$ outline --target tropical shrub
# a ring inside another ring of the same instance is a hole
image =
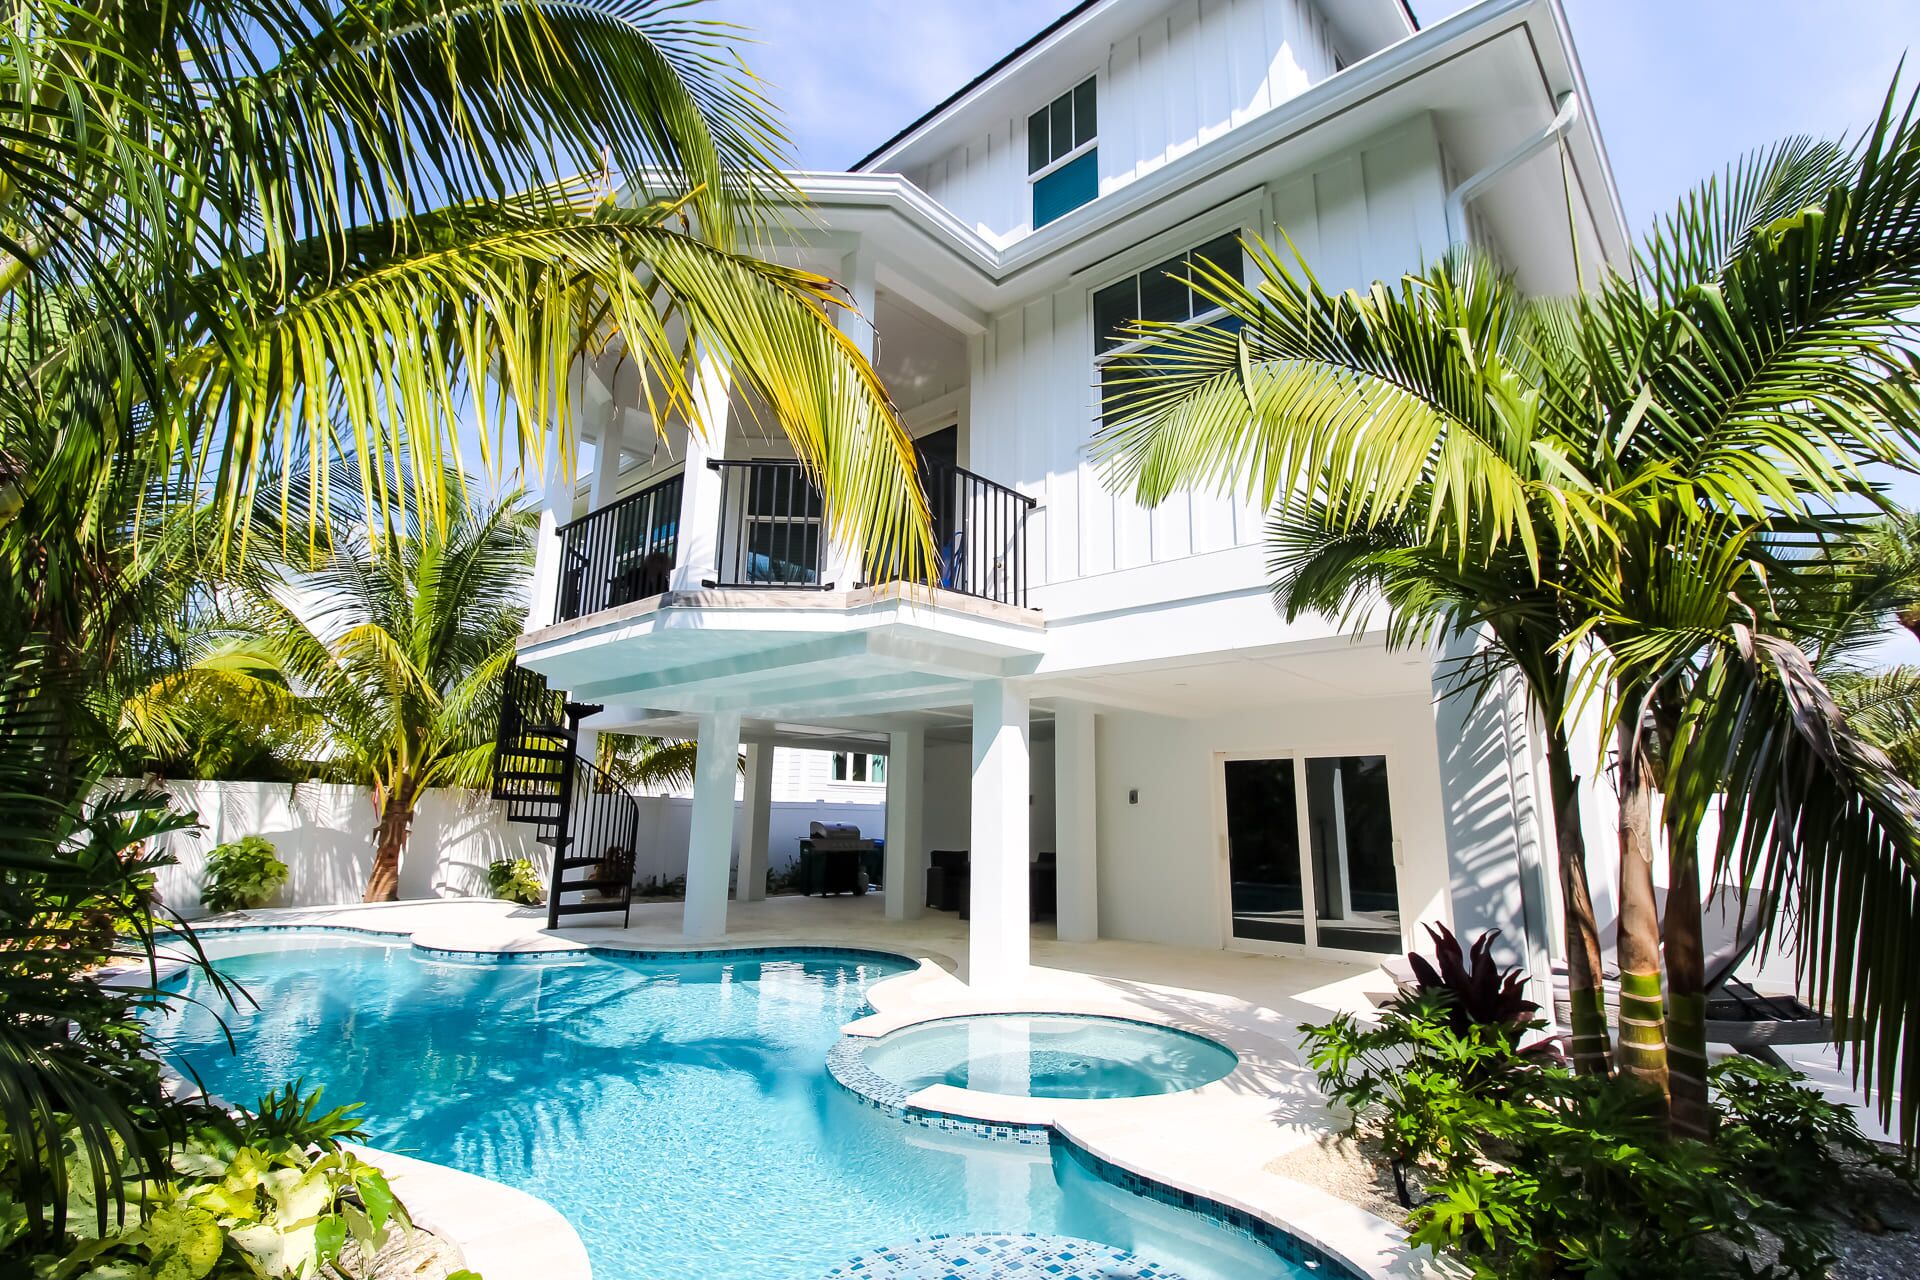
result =
[[[1861,1135],[1849,1110],[1828,1102],[1789,1073],[1741,1059],[1715,1064],[1709,1075],[1720,1120],[1710,1141],[1673,1136],[1661,1100],[1625,1080],[1571,1072],[1549,1055],[1527,1047],[1498,1004],[1487,1021],[1464,1016],[1454,983],[1439,982],[1400,994],[1370,1027],[1345,1014],[1303,1030],[1322,1088],[1351,1112],[1355,1129],[1391,1163],[1414,1243],[1452,1255],[1489,1280],[1586,1275],[1650,1277],[1822,1277],[1828,1273],[1832,1224],[1825,1207],[1851,1204],[1864,1167],[1898,1168]],[[1482,971],[1478,991],[1506,989],[1514,974],[1488,978],[1477,963],[1454,976]],[[1422,977],[1446,974],[1445,956]],[[1777,1261],[1762,1267],[1755,1258],[1777,1252]]]
[[[1539,1006],[1524,997],[1525,977],[1517,970],[1501,974],[1490,952],[1501,931],[1486,930],[1473,944],[1469,955],[1446,924],[1427,925],[1427,930],[1435,945],[1435,960],[1431,963],[1415,952],[1408,955],[1419,991],[1446,993],[1445,1008],[1450,1028],[1464,1036],[1472,1026],[1488,1026],[1508,1029],[1516,1035],[1525,1029]]]
[[[209,852],[206,862],[206,881],[201,894],[202,905],[216,913],[262,906],[270,900],[287,879],[289,867],[277,857],[274,845],[263,837],[255,835],[219,845]]]
[[[539,876],[531,861],[525,858],[497,860],[488,866],[486,876],[488,890],[493,897],[511,902],[532,905],[543,901],[543,888]]]
[[[230,1118],[210,1108],[186,1138],[167,1149],[163,1171],[141,1182],[142,1195],[117,1208],[95,1196],[92,1181],[75,1177],[67,1186],[63,1234],[56,1240],[27,1238],[28,1216],[54,1217],[47,1186],[32,1179],[24,1149],[0,1129],[0,1260],[15,1274],[159,1280],[248,1280],[315,1275],[328,1266],[347,1278],[365,1274],[365,1265],[394,1234],[411,1231],[409,1218],[380,1172],[340,1146],[342,1138],[360,1137],[349,1107],[320,1112],[318,1089],[308,1095],[293,1085],[262,1100],[259,1112]],[[77,1142],[63,1136],[60,1155],[69,1161],[81,1158]],[[140,1173],[130,1165],[121,1171],[130,1180]]]

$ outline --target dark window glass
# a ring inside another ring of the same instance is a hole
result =
[[[1073,150],[1072,96],[1071,92],[1061,95],[1049,106],[1050,122],[1051,155],[1053,159],[1058,159]]]
[[[1243,252],[1237,236],[1231,233],[1208,242],[1193,251],[1190,256],[1196,264],[1203,260],[1221,269],[1237,280],[1244,277]],[[1192,301],[1192,314],[1198,314],[1213,309],[1215,304],[1203,297],[1196,295]],[[1197,269],[1190,274],[1199,275]]]
[[[1070,154],[1076,148],[1090,143],[1095,139],[1097,120],[1095,80],[1089,79],[1031,115],[1028,124],[1029,172],[1034,173]]]
[[[773,523],[755,521],[748,523],[746,581],[751,584],[805,585],[815,583],[819,577],[821,527],[817,522],[783,521]]]
[[[1074,145],[1083,145],[1093,140],[1097,132],[1097,121],[1095,97],[1095,80],[1089,79],[1073,90]]]
[[[848,763],[848,756],[844,753],[835,753],[833,757],[833,780],[838,781],[847,781]]]
[[[1304,901],[1294,769],[1291,759],[1228,761],[1225,766],[1231,905],[1235,938],[1299,943],[1305,941]]]
[[[756,517],[805,517],[818,518],[822,513],[821,495],[808,480],[801,467],[771,466],[751,467],[751,482],[749,490],[749,513]]]
[[[1140,319],[1163,322],[1181,322],[1190,318],[1189,290],[1184,281],[1188,268],[1187,257],[1183,255],[1159,265],[1142,274],[1140,278]]]
[[[1120,330],[1139,315],[1138,278],[1129,278],[1095,292],[1092,301],[1097,350],[1104,351],[1129,340]]]
[[[1315,758],[1306,762],[1310,852],[1316,903],[1317,939],[1319,946],[1392,954],[1401,950],[1401,932],[1386,758],[1380,755]]]

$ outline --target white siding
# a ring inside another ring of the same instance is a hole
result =
[[[1310,0],[1180,0],[1152,22],[1112,45],[1101,66],[1063,66],[1056,94],[1092,75],[1098,75],[1100,192],[1105,195],[1283,103],[1335,72],[1336,56],[1328,28]],[[1004,246],[1030,232],[1031,201],[1026,166],[1027,115],[1046,103],[1008,103],[1017,112],[908,177],[989,240]]]
[[[977,355],[968,466],[1040,500],[1027,526],[1034,586],[1123,570],[1260,541],[1260,515],[1240,500],[1221,494],[1180,494],[1150,512],[1106,489],[1086,453],[1099,417],[1089,303],[1092,291],[1229,230],[1255,230],[1284,251],[1283,230],[1306,256],[1324,285],[1343,288],[1394,277],[1439,255],[1446,245],[1439,149],[1429,117],[1422,116],[1331,163],[1270,187],[1264,200],[1149,242],[1112,260],[1100,275],[994,317]]]

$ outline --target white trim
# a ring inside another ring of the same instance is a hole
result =
[[[1083,156],[1096,150],[1099,143],[1098,134],[1094,138],[1073,148],[1062,156],[1028,175],[1028,181],[1031,185],[1052,174]],[[1096,194],[1094,198],[1098,199],[1098,187],[1096,182]]]

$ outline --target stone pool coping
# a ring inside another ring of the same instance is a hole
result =
[[[1273,1011],[1233,997],[1043,971],[1068,983],[1036,981],[1016,991],[979,994],[950,973],[951,959],[889,939],[843,943],[767,937],[676,946],[661,939],[623,940],[610,928],[577,938],[557,937],[520,918],[421,920],[437,904],[411,903],[368,907],[262,910],[231,919],[194,921],[195,930],[209,937],[228,932],[329,932],[405,941],[424,951],[508,959],[552,958],[565,953],[625,954],[675,960],[799,951],[872,956],[917,963],[916,969],[877,982],[867,993],[873,1013],[842,1027],[846,1036],[864,1039],[922,1022],[981,1013],[1091,1014],[1161,1025],[1218,1041],[1236,1053],[1240,1065],[1220,1081],[1181,1093],[1108,1100],[1018,1098],[934,1085],[907,1100],[916,1111],[1009,1138],[1024,1132],[1055,1134],[1125,1188],[1242,1225],[1287,1233],[1366,1280],[1455,1275],[1454,1269],[1410,1248],[1400,1227],[1320,1189],[1271,1169],[1284,1154],[1343,1130],[1285,1034],[1294,1024],[1275,1025]],[[1206,996],[1206,1005],[1190,1016],[1167,1004],[1166,995]],[[547,1270],[541,1280],[575,1280],[573,1274]]]

